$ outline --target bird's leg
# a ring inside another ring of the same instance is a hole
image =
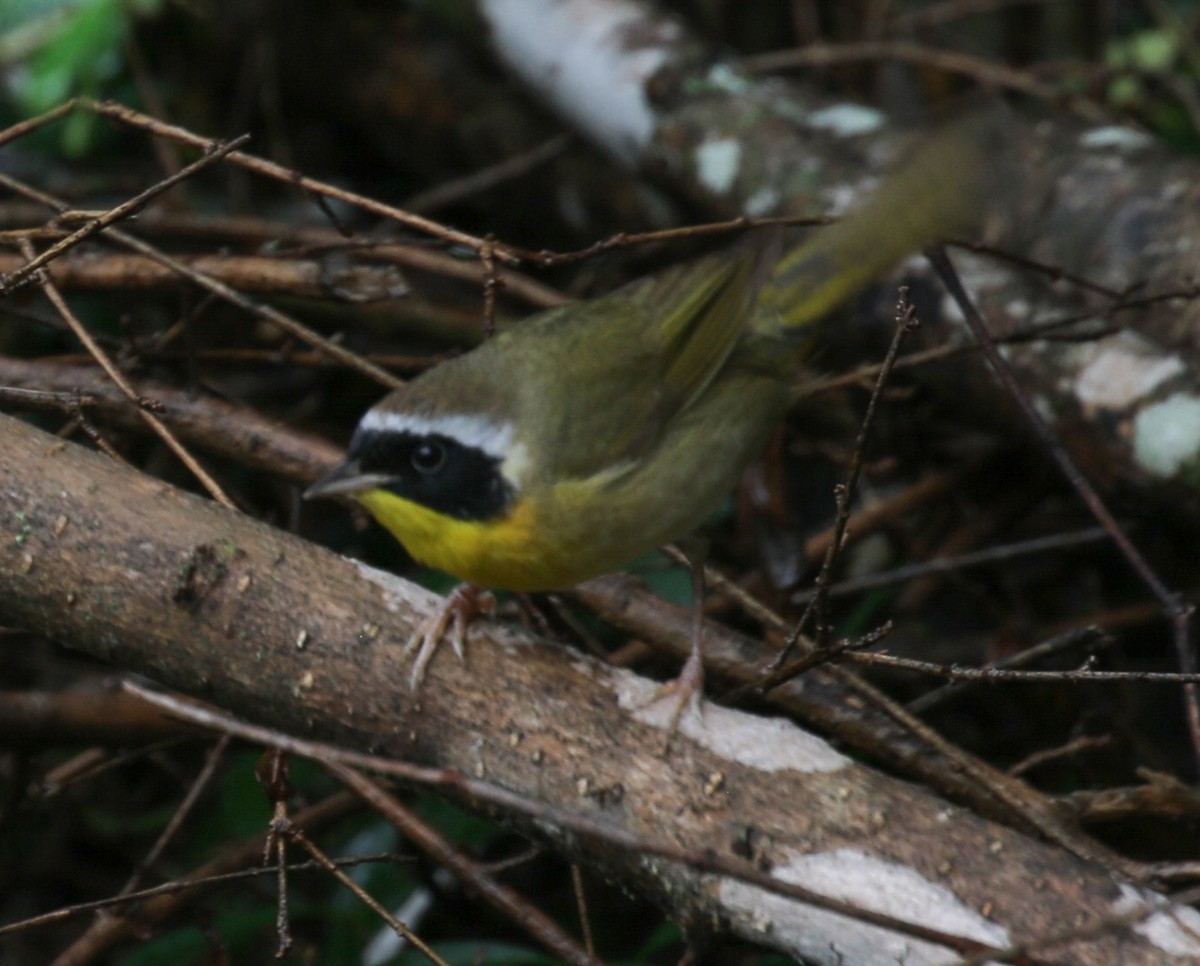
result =
[[[460,659],[465,659],[464,645],[467,629],[471,621],[478,615],[492,612],[495,608],[495,598],[491,593],[471,584],[463,583],[455,588],[440,607],[416,628],[404,647],[405,653],[417,650],[409,683],[413,690],[417,690],[424,679],[427,668],[439,645],[449,632],[450,643]]]
[[[512,596],[524,619],[526,627],[536,633],[548,639],[555,639],[556,636],[548,620],[539,607],[537,601],[529,593],[514,592]]]
[[[684,711],[690,708],[697,717],[702,714],[704,675],[702,643],[704,619],[703,604],[705,591],[704,570],[707,547],[698,537],[688,542],[688,546],[684,553],[688,563],[692,580],[692,624],[689,656],[677,677],[656,689],[652,702],[668,697],[672,697],[675,703],[668,721],[665,750],[669,750],[670,743],[677,732]]]

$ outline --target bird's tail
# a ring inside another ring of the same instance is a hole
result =
[[[907,158],[862,204],[836,223],[814,231],[807,240],[783,254],[770,270],[758,297],[752,325],[758,333],[795,339],[808,324],[819,319],[893,268],[902,258],[934,243],[969,232],[981,222],[984,212],[1013,186],[1011,120],[992,109],[955,120],[923,138]]]

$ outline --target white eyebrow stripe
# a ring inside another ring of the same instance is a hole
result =
[[[369,432],[388,432],[407,433],[417,436],[436,434],[455,440],[463,445],[477,449],[489,456],[502,461],[509,455],[514,433],[510,422],[498,423],[481,416],[450,414],[429,417],[403,412],[371,409],[360,420],[360,428]]]

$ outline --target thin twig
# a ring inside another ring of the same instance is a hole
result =
[[[403,202],[403,208],[410,212],[421,213],[452,204],[472,195],[488,190],[505,182],[524,175],[561,154],[571,142],[571,134],[558,134],[529,150],[463,177],[444,182],[434,187],[409,196]]]
[[[573,890],[580,922],[580,928],[583,935],[584,947],[588,954],[594,957],[595,951],[582,868],[577,862],[572,862],[570,867]]]
[[[0,386],[0,404],[9,404],[18,406],[29,405],[33,408],[46,408],[53,407],[68,412],[76,408],[96,405],[95,397],[75,391],[55,391],[5,386]]]
[[[487,338],[491,338],[495,334],[496,324],[495,314],[497,291],[503,287],[503,282],[498,273],[496,262],[494,240],[489,236],[479,254],[481,263],[484,269],[483,293],[484,297],[483,315],[484,321],[484,333]]]
[[[285,817],[277,817],[272,824],[272,834],[301,846],[328,872],[386,923],[402,938],[409,942],[438,966],[450,966],[442,958],[405,924],[390,913],[309,839],[302,829]]]
[[[1076,855],[1106,867],[1133,881],[1147,881],[1153,874],[1145,865],[1130,862],[1108,850],[1074,826],[1064,821],[1054,806],[1043,794],[1024,783],[993,768],[962,749],[873,685],[865,681],[851,669],[837,664],[827,665],[822,669],[848,692],[888,717],[948,762],[947,767],[970,779],[995,800],[1011,809],[1013,820],[1022,820],[1045,837]],[[794,625],[760,601],[754,601],[754,614],[765,626],[778,633],[787,633]],[[727,702],[729,695],[747,690],[744,684],[721,696]],[[806,641],[806,648],[812,649],[812,643]]]
[[[216,481],[178,440],[173,433],[150,409],[153,404],[148,400],[138,395],[111,359],[92,337],[89,331],[74,314],[57,288],[41,270],[35,270],[35,276],[44,292],[64,320],[130,402],[134,404],[140,417],[181,461],[215,500],[228,508],[238,509],[233,502]],[[32,245],[26,240],[22,245],[22,249],[27,258],[33,258]]]
[[[1020,6],[1038,6],[1067,1],[1065,0],[945,0],[927,5],[910,9],[906,6],[903,10],[897,11],[890,19],[890,27],[908,30],[926,29],[943,25],[970,16],[992,13]]]
[[[775,226],[795,227],[802,226],[824,226],[835,222],[836,218],[784,215],[753,218],[742,216],[722,221],[635,233],[620,232],[580,249],[561,252],[542,251],[535,253],[526,253],[527,258],[542,267],[552,267],[589,259],[610,251],[663,242],[706,237],[744,231],[751,229]]]
[[[153,198],[232,153],[236,147],[248,141],[250,135],[243,135],[228,142],[215,144],[204,156],[176,173],[161,180],[133,197],[90,220],[81,227],[38,255],[16,272],[0,279],[0,295],[7,295],[28,281],[37,270],[73,247],[119,221],[130,217],[142,208]]]
[[[258,861],[262,851],[263,835],[225,850],[195,870],[182,883],[172,883],[138,905],[136,918],[111,915],[96,920],[58,956],[55,962],[70,963],[91,963],[104,951],[124,937],[145,936],[145,930],[164,920],[194,898],[190,893],[203,890],[219,875]],[[354,799],[346,793],[338,793],[306,809],[295,817],[295,824],[308,828],[322,826],[348,813],[355,805]],[[127,903],[133,896],[115,900],[119,904]]]
[[[995,667],[970,668],[957,665],[945,665],[881,653],[846,650],[835,658],[862,665],[882,666],[940,677],[953,682],[964,681],[976,681],[988,683],[1022,682],[1033,683],[1060,682],[1123,682],[1134,681],[1144,683],[1175,684],[1200,682],[1200,673],[1120,671],[1092,671],[1085,668],[1070,670],[1036,671],[1008,670]]]
[[[1103,642],[1111,643],[1111,638],[1098,627],[1089,626],[1070,630],[997,661],[988,663],[984,667],[1010,670],[1027,666],[1035,662],[1042,661],[1068,649],[1088,647],[1094,650]],[[940,686],[908,702],[907,709],[915,714],[924,714],[948,700],[959,697],[969,690],[977,687],[978,682],[964,681]]]
[[[1037,751],[1010,766],[1008,772],[1015,777],[1019,777],[1036,768],[1088,751],[1106,748],[1112,744],[1112,737],[1107,735],[1093,736],[1083,735],[1057,747]]]
[[[1107,533],[1102,527],[1094,527],[1076,532],[1029,539],[947,557],[941,557],[841,581],[827,588],[830,596],[843,596],[936,574],[954,573],[969,568],[1094,543],[1107,538]],[[792,596],[791,602],[795,604],[806,603],[818,592],[814,589],[800,592]]]
[[[221,735],[209,751],[204,764],[192,782],[183,798],[176,807],[171,818],[117,895],[124,896],[132,893],[146,871],[156,864],[165,848],[169,844],[197,803],[203,791],[207,789],[231,742],[230,735]]]
[[[742,59],[742,66],[750,72],[767,72],[804,67],[813,68],[868,61],[901,61],[970,77],[985,87],[997,87],[1016,91],[1056,105],[1063,105],[1092,121],[1110,120],[1111,114],[1098,104],[1060,88],[1045,83],[1024,72],[993,61],[960,52],[895,40],[867,40],[855,43],[813,43],[800,48],[757,55]]]
[[[499,883],[478,863],[466,857],[431,827],[376,782],[356,770],[336,761],[321,761],[324,767],[400,830],[407,839],[453,873],[473,891],[511,918],[513,922],[545,946],[555,957],[575,966],[601,966],[600,960],[562,931],[561,927],[512,889]]]
[[[85,406],[94,406],[97,402],[96,397],[77,391],[52,391],[6,386],[0,386],[0,403],[44,409],[49,408],[65,411],[71,418],[71,425],[80,429],[99,450],[118,462],[128,463],[124,456],[113,447],[88,418],[84,410]],[[68,436],[70,425],[59,432],[60,436]],[[87,359],[92,360],[90,354]]]
[[[68,101],[37,116],[10,126],[0,133],[0,148],[12,141],[18,140],[42,128],[59,120],[74,111],[76,107],[75,102]]]
[[[307,192],[353,205],[373,214],[392,220],[411,228],[477,252],[485,245],[485,239],[452,229],[437,222],[304,175],[282,165],[239,151],[233,151],[227,156],[230,162],[256,173],[299,188]],[[159,136],[168,138],[207,151],[215,142],[179,126],[167,123],[118,103],[83,97],[76,100],[80,107]],[[506,261],[515,261],[516,257],[507,246],[497,246],[496,257]]]
[[[1110,512],[1097,491],[1078,467],[1027,393],[1022,389],[991,337],[986,323],[966,291],[944,248],[938,247],[926,253],[932,265],[958,306],[991,367],[1071,486],[1109,535],[1131,567],[1159,602],[1172,622],[1175,648],[1181,672],[1190,675],[1196,668],[1190,645],[1190,621],[1194,608],[1184,603],[1180,595],[1168,589]],[[1200,762],[1200,696],[1194,683],[1184,684],[1185,707],[1193,753]]]
[[[883,393],[903,341],[918,325],[914,308],[908,300],[906,288],[901,288],[896,308],[896,328],[858,432],[845,482],[835,488],[836,514],[832,537],[829,542],[823,563],[815,581],[816,593],[776,658],[771,664],[771,668],[757,686],[764,694],[802,672],[801,665],[784,666],[796,647],[810,613],[816,614],[815,637],[819,648],[828,642],[828,601],[834,566],[842,547],[850,515],[850,501],[860,478],[867,443]],[[807,666],[807,657],[800,660]]]
[[[221,884],[247,880],[278,874],[275,864],[186,880],[180,880],[96,900],[70,905],[14,922],[0,925],[0,937],[31,929],[55,925],[90,912],[125,907],[148,900]],[[350,868],[373,863],[393,864],[403,861],[411,861],[411,857],[394,853],[380,853],[372,855],[341,858],[335,860],[339,867]],[[288,872],[324,870],[324,866],[314,860],[289,863]]]
[[[294,319],[266,304],[252,300],[233,288],[163,253],[157,248],[126,232],[110,227],[104,232],[104,236],[127,248],[134,250],[169,268],[198,285],[250,313],[265,319],[334,360],[373,379],[388,388],[395,388],[402,384],[401,380],[334,342],[324,338]],[[59,200],[0,172],[0,185],[63,214],[69,208]]]

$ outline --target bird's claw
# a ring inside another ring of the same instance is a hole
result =
[[[492,612],[496,608],[493,594],[468,584],[462,584],[455,588],[438,609],[418,625],[406,643],[404,650],[406,654],[417,650],[410,678],[411,689],[417,690],[423,681],[428,667],[438,648],[449,632],[449,641],[460,660],[465,660],[465,641],[469,624],[478,615]]]
[[[703,718],[702,700],[703,696],[704,670],[700,654],[694,650],[677,677],[656,687],[644,705],[650,705],[669,698],[673,699],[674,704],[667,722],[666,733],[663,751],[668,753],[672,741],[678,732],[679,726],[685,711],[690,711],[698,720]]]

